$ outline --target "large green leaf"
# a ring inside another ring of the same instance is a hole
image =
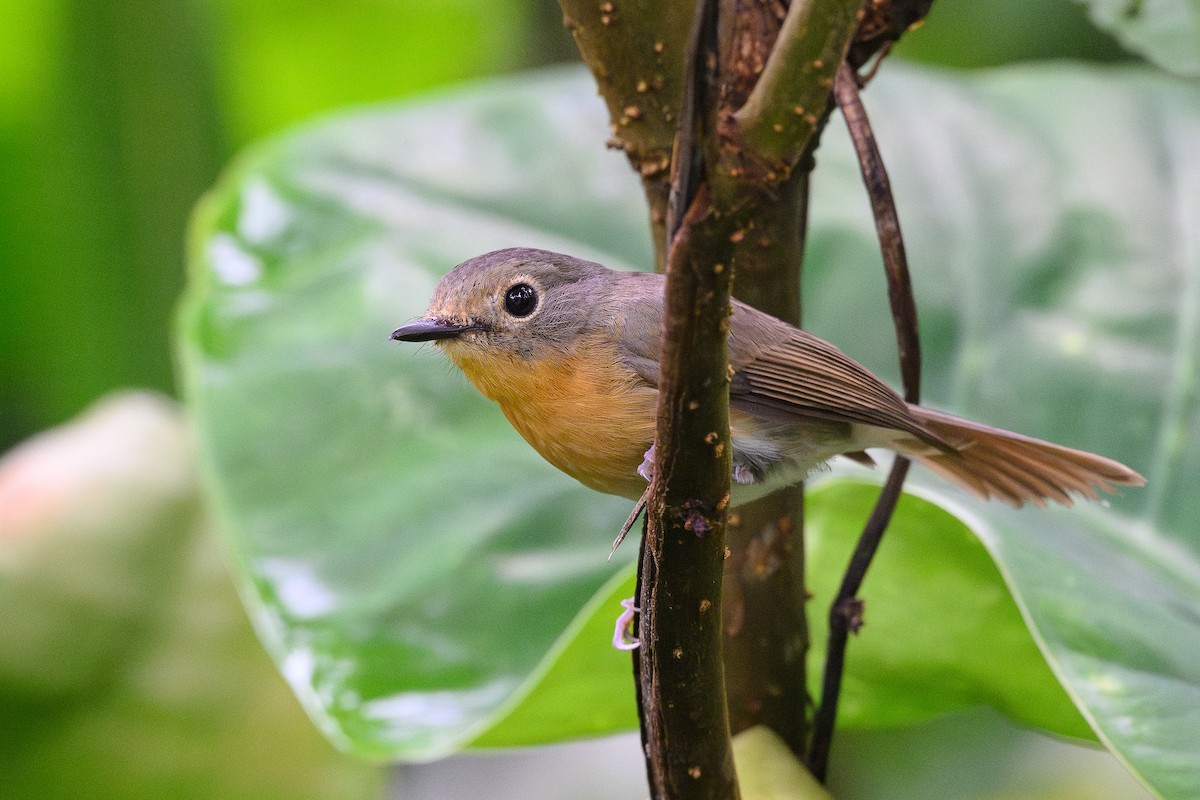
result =
[[[863,587],[866,626],[850,647],[851,666],[839,715],[843,725],[878,726],[906,724],[957,709],[985,703],[1020,721],[1077,737],[1090,737],[1089,728],[1051,674],[988,553],[968,526],[935,504],[907,495],[900,503],[880,553]],[[820,602],[809,620],[814,657],[824,659],[827,628],[826,606],[836,592],[856,537],[878,494],[878,488],[862,481],[818,479],[807,501],[809,589]],[[813,696],[820,696],[820,670],[812,670]]]
[[[632,547],[612,565],[604,557],[628,504],[589,492],[547,466],[435,352],[399,347],[387,339],[394,326],[419,314],[442,270],[470,253],[523,241],[572,250],[641,230],[643,212],[628,199],[635,186],[619,156],[605,151],[596,108],[579,115],[580,75],[513,84],[421,109],[344,119],[277,143],[248,161],[202,211],[184,341],[188,384],[208,456],[216,495],[254,589],[261,629],[283,670],[337,741],[365,753],[428,759],[468,743],[511,703],[590,596],[632,555]],[[628,727],[631,709],[616,706],[594,721],[578,716],[542,738]],[[627,253],[646,256],[645,235],[629,238]],[[577,149],[544,147],[549,136],[583,145]],[[628,656],[611,652],[607,658],[627,670]]]
[[[586,75],[552,73],[487,86],[419,106],[365,112],[301,131],[251,153],[208,200],[198,218],[181,344],[188,394],[200,430],[211,486],[245,572],[264,639],[313,713],[341,744],[368,753],[426,759],[468,744],[526,743],[610,730],[632,721],[626,659],[606,644],[621,587],[608,585],[609,602],[584,607],[615,573],[603,556],[627,504],[586,492],[544,464],[435,352],[388,343],[391,328],[420,314],[436,280],[450,265],[486,249],[521,244],[566,250],[620,267],[650,263],[639,188],[621,157],[603,150],[605,119]],[[1200,134],[1200,96],[1194,88],[1138,72],[1040,68],[951,77],[894,65],[870,87],[868,102],[897,191],[921,304],[928,398],[960,413],[1120,458],[1146,473],[1152,484],[1090,509],[1008,512],[963,499],[930,481],[925,497],[953,507],[997,559],[993,568],[950,515],[906,500],[913,525],[933,524],[966,556],[943,559],[944,538],[887,541],[868,581],[868,626],[851,652],[844,723],[899,722],[986,701],[1021,719],[1077,735],[1084,730],[1032,648],[1035,640],[1097,731],[1156,785],[1169,786],[1180,744],[1200,737],[1196,713],[1162,717],[1127,677],[1136,668],[1155,697],[1195,709],[1183,631],[1200,634],[1186,616],[1148,615],[1135,592],[1103,589],[1132,567],[1158,587],[1155,602],[1194,607],[1197,498],[1189,491],[1200,464],[1195,386],[1200,171],[1192,144]],[[887,376],[896,372],[878,256],[850,148],[835,123],[820,152],[805,291],[809,326]],[[832,521],[868,501],[858,483],[816,491],[813,514]],[[813,583],[829,582],[845,527],[816,540],[831,565]],[[939,612],[943,619],[874,612],[883,602]],[[1086,690],[1089,681],[1118,691],[1119,709]],[[1173,549],[1175,578],[1161,584],[1162,552]],[[1061,603],[1062,586],[1077,586],[1087,605]],[[950,572],[906,575],[922,558]],[[987,597],[946,598],[945,586]],[[1137,620],[1135,628],[1102,626],[1107,619]],[[1020,634],[1018,607],[1035,635]],[[1121,662],[1134,644],[1142,658]],[[1084,671],[1074,656],[1095,658]]]

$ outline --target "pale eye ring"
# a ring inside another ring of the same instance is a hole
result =
[[[515,284],[507,289],[504,298],[504,307],[507,312],[514,317],[520,318],[527,317],[535,311],[538,305],[539,299],[537,291],[530,284],[522,282]]]

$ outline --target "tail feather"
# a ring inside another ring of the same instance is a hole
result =
[[[1116,485],[1144,485],[1145,478],[1117,461],[1083,451],[1069,448],[913,405],[909,408],[919,422],[939,439],[950,445],[957,452],[945,452],[915,439],[900,439],[895,446],[900,453],[919,462],[944,478],[985,499],[996,498],[1017,507],[1027,502],[1043,507],[1051,500],[1070,506],[1074,493],[1093,500],[1099,498],[1099,491],[1113,493]]]

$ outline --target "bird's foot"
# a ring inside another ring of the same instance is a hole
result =
[[[760,483],[763,478],[753,468],[743,463],[735,461],[732,470],[732,479],[734,483],[742,485],[750,485]]]
[[[653,481],[654,473],[654,461],[656,450],[656,445],[652,444],[650,448],[645,452],[643,462],[638,466],[637,471],[648,483]]]
[[[634,598],[626,598],[620,603],[624,610],[619,616],[616,621],[612,644],[615,649],[628,651],[635,649],[640,646],[640,641],[634,634],[633,626],[634,616],[639,611]]]

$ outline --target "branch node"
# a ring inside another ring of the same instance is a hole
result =
[[[857,597],[849,597],[833,605],[833,613],[842,620],[850,632],[856,634],[860,631],[864,624],[865,601]]]

